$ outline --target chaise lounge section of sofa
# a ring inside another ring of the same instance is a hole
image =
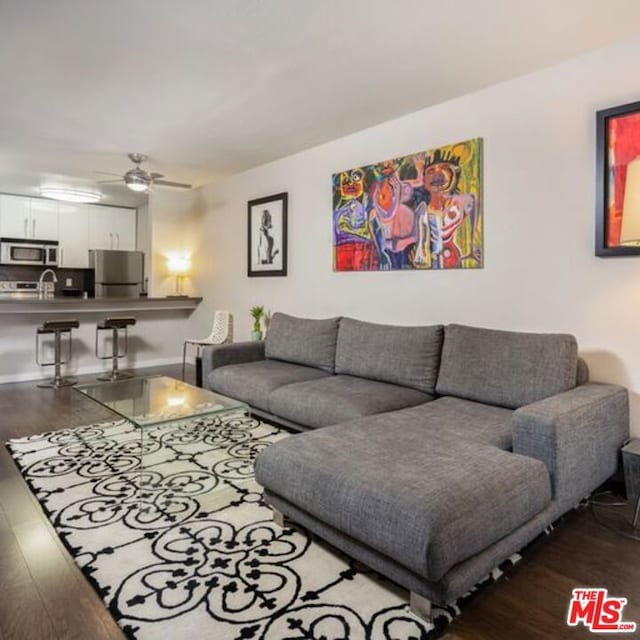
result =
[[[256,477],[277,515],[283,513],[340,549],[407,588],[417,612],[428,617],[429,603],[448,604],[466,592],[500,563],[529,542],[616,472],[619,450],[629,432],[628,394],[621,386],[588,382],[587,366],[578,358],[576,339],[569,335],[508,332],[456,325],[424,327],[391,327],[348,319],[304,320],[276,314],[266,344],[249,343],[213,349],[208,355],[208,381],[213,390],[246,400],[262,415],[299,430],[312,430],[289,437],[261,452],[256,461]]]

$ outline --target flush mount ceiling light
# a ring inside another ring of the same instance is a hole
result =
[[[88,191],[62,188],[52,187],[40,187],[39,191],[42,196],[48,198],[66,202],[83,203],[94,203],[100,201],[103,197],[101,193]]]

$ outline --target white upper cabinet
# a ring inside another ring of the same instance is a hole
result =
[[[59,206],[59,266],[65,268],[89,268],[89,208],[88,204],[82,204],[61,202]]]
[[[132,209],[97,205],[90,207],[89,218],[89,244],[91,249],[136,250],[136,211]]]
[[[59,241],[60,245],[59,266],[69,268],[87,268],[89,264],[88,251],[92,249],[136,250],[136,210],[129,208],[70,203],[44,199],[10,195],[0,195],[0,237],[18,239]]]
[[[113,249],[114,242],[111,218],[111,207],[96,205],[90,208],[89,213],[89,249]]]
[[[31,237],[29,234],[30,230],[31,212],[31,199],[24,197],[8,195],[0,195],[0,210],[1,214],[0,221],[0,237],[7,238],[26,239]]]
[[[53,200],[35,199],[31,199],[30,238],[41,240],[59,240],[59,226],[58,222],[59,202]]]
[[[136,212],[130,209],[124,208],[117,208],[113,207],[113,231],[115,235],[115,249],[124,250],[136,250]]]
[[[58,240],[58,202],[49,200],[8,195],[1,195],[0,200],[0,236],[7,238],[46,240]]]

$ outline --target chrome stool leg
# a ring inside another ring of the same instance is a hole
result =
[[[181,378],[183,382],[185,380],[186,362],[186,358],[187,346],[189,342],[185,340],[183,344],[182,363],[182,376]]]
[[[118,360],[120,353],[119,336],[117,328],[113,328],[112,331],[112,366],[111,379],[117,379],[118,375]]]
[[[74,385],[77,381],[73,378],[66,378],[62,376],[61,370],[61,366],[71,360],[72,352],[72,328],[78,328],[79,324],[75,319],[68,321],[53,321],[45,322],[42,326],[38,328],[36,335],[36,361],[39,366],[54,366],[54,377],[50,380],[38,383],[37,386],[41,388],[59,388]],[[52,362],[40,362],[40,335],[44,334],[53,334],[54,344],[54,357]],[[68,334],[68,344],[66,358],[63,360],[62,349],[62,340],[64,334]]]
[[[128,354],[128,335],[127,324],[135,324],[135,319],[121,318],[106,319],[105,322],[96,326],[96,340],[95,349],[96,357],[103,359],[110,359],[112,364],[110,372],[97,377],[98,380],[112,382],[133,377],[132,373],[120,370],[118,360]],[[99,335],[101,330],[111,330],[112,336],[111,355],[100,355],[99,350]],[[122,328],[124,332],[125,347],[123,351],[120,350],[119,332]]]

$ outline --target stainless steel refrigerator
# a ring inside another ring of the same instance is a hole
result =
[[[144,253],[136,251],[102,250],[90,250],[89,255],[90,268],[94,268],[95,284],[95,298],[132,297],[139,297],[143,290],[144,276]]]

